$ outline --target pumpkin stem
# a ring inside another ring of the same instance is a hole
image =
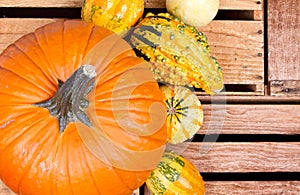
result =
[[[90,65],[83,65],[72,74],[61,86],[52,98],[47,100],[33,105],[49,109],[51,115],[56,117],[58,121],[60,133],[62,133],[68,124],[68,123],[77,121],[78,120],[90,127],[93,126],[85,112],[89,105],[89,101],[86,98],[87,94],[93,89],[95,81],[94,80],[96,76],[96,70],[94,66]]]

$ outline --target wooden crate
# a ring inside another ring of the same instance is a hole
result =
[[[271,0],[263,2],[262,0],[220,0],[220,10],[215,20],[207,26],[199,29],[207,35],[212,53],[218,60],[224,71],[226,92],[214,97],[208,96],[198,93],[204,109],[204,124],[191,142],[182,144],[179,150],[187,158],[195,164],[206,182],[207,194],[300,194],[300,97],[300,87],[299,26],[300,12],[299,8],[300,0],[283,1]],[[64,18],[62,12],[66,11],[71,18],[79,18],[82,0],[63,0],[59,1],[49,0],[40,1],[36,0],[0,0],[0,6],[1,14],[7,16],[0,19],[0,51],[15,40],[42,25]],[[145,0],[146,11],[157,10],[165,10],[165,0]],[[39,12],[38,10],[45,10],[52,13],[56,12],[58,16],[43,17],[39,14],[30,16],[29,11]],[[3,184],[0,188],[0,195],[12,194]],[[136,194],[149,194],[146,188],[141,188]],[[17,12],[24,9],[30,17]]]

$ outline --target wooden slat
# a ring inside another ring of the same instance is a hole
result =
[[[300,81],[300,38],[300,10],[299,3],[300,5],[300,0],[283,0],[281,1],[268,1],[268,23],[269,63],[269,81]],[[275,89],[270,91],[277,91],[277,86],[271,85],[271,87],[275,87]],[[282,95],[279,93],[274,93],[271,95]],[[287,85],[288,88],[289,82],[285,82]],[[280,88],[286,88],[284,86]]]
[[[42,1],[36,0],[0,0],[0,7],[81,7],[83,2],[83,0],[62,0],[58,1],[54,0],[46,0]],[[261,10],[261,6],[262,0],[234,0],[236,1],[228,0],[220,0],[220,9],[230,9],[235,10],[233,9],[242,10]],[[165,8],[165,0],[145,0],[145,7],[148,8]]]
[[[284,80],[278,81],[274,80],[276,81],[270,81],[270,95],[277,96],[300,96],[300,80]]]
[[[207,26],[198,30],[202,31],[208,38],[208,42],[211,47],[211,52],[217,59],[223,69],[224,79],[226,84],[254,84],[258,85],[255,95],[263,95],[264,87],[263,89],[264,79],[264,54],[263,49],[264,45],[263,30],[263,21],[213,21]]]
[[[264,85],[264,69],[263,46],[264,45],[263,38],[263,22],[259,21],[214,21],[205,28],[199,29],[207,35],[209,43],[211,46],[211,53],[217,58],[223,69],[226,84],[253,84],[258,86],[256,90],[251,94],[256,95],[262,95],[264,90],[263,83]],[[20,19],[8,18],[2,18],[0,21],[0,26],[4,27],[0,29],[0,52],[7,46],[24,34],[34,31],[38,27],[56,20],[52,19],[36,19],[24,18]]]
[[[252,104],[234,104],[220,105],[212,103],[213,104],[204,104],[202,105],[204,113],[204,122],[198,133],[201,134],[286,134],[284,135],[293,134],[300,134],[300,105],[290,105],[280,104],[276,105]]]
[[[209,105],[212,101],[216,103],[219,102],[224,102],[225,99],[227,103],[233,104],[231,103],[238,104],[274,104],[272,105],[276,106],[279,104],[300,104],[300,97],[294,96],[268,96],[270,95],[263,96],[225,96],[225,98],[222,92],[221,94],[212,96],[208,95],[200,95],[199,92],[195,92],[199,97],[202,103],[209,103]]]
[[[219,173],[225,173],[229,172],[233,173],[262,172],[300,172],[300,149],[299,151],[300,142],[198,142],[200,143],[193,142],[189,143],[187,142],[181,144],[173,145],[168,148],[181,154],[192,162],[200,172]]]
[[[227,195],[231,194],[238,195],[243,195],[248,194],[246,195],[265,194],[275,195],[284,194],[288,194],[290,195],[295,194],[295,195],[300,193],[300,182],[298,181],[216,181],[212,182],[205,182],[206,194],[209,195]],[[151,194],[146,188],[143,194],[147,195],[151,195]]]
[[[230,194],[241,195],[250,194],[248,195],[261,194],[268,194],[273,195],[286,194],[284,195],[300,194],[300,182],[298,181],[218,181],[216,182],[206,182],[205,185],[206,189],[206,194],[211,195],[226,195]]]
[[[78,7],[77,8],[82,6],[84,0],[62,0],[58,1],[54,0],[46,0],[42,1],[38,0],[17,0],[19,1],[13,0],[0,0],[0,7],[54,7],[61,8],[65,7],[72,8]]]
[[[4,35],[23,34],[28,33],[33,31],[37,28],[41,26],[57,20],[60,20],[58,19],[48,19],[42,18],[44,19],[34,18],[1,18],[0,21],[0,27],[1,25],[0,31],[0,35],[6,36]]]
[[[221,0],[220,3],[220,9],[228,9],[245,10],[262,10],[262,0]]]
[[[148,8],[165,8],[166,0],[145,0],[145,7]]]

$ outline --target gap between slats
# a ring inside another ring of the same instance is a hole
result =
[[[64,18],[79,19],[81,12],[81,8],[71,8],[49,7],[35,8],[33,7],[0,7],[0,17],[5,18]],[[251,10],[219,10],[214,20],[249,20],[247,21],[255,20],[255,12]],[[145,8],[144,14],[149,12],[156,13],[162,13],[168,11],[164,8]]]

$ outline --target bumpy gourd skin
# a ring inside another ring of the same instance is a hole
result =
[[[156,169],[152,172],[150,176],[146,181],[147,186],[150,191],[154,194],[169,195],[179,194],[186,195],[203,195],[206,191],[202,177],[196,167],[189,161],[182,156],[172,151],[166,151]]]
[[[89,22],[93,22],[97,26],[101,26],[121,35],[125,33],[127,29],[134,25],[142,15],[144,11],[144,0],[130,0],[132,1],[124,0],[84,0],[81,11],[81,18],[85,21]]]
[[[138,55],[151,62],[151,69],[158,81],[169,83],[175,85],[183,85],[202,89],[209,94],[213,94],[222,90],[224,84],[222,70],[220,66],[214,57],[210,55],[210,49],[207,41],[207,37],[193,26],[188,25],[184,23],[177,18],[167,13],[161,13],[157,15],[149,13],[144,19],[140,21],[136,27],[127,38],[138,54]]]

